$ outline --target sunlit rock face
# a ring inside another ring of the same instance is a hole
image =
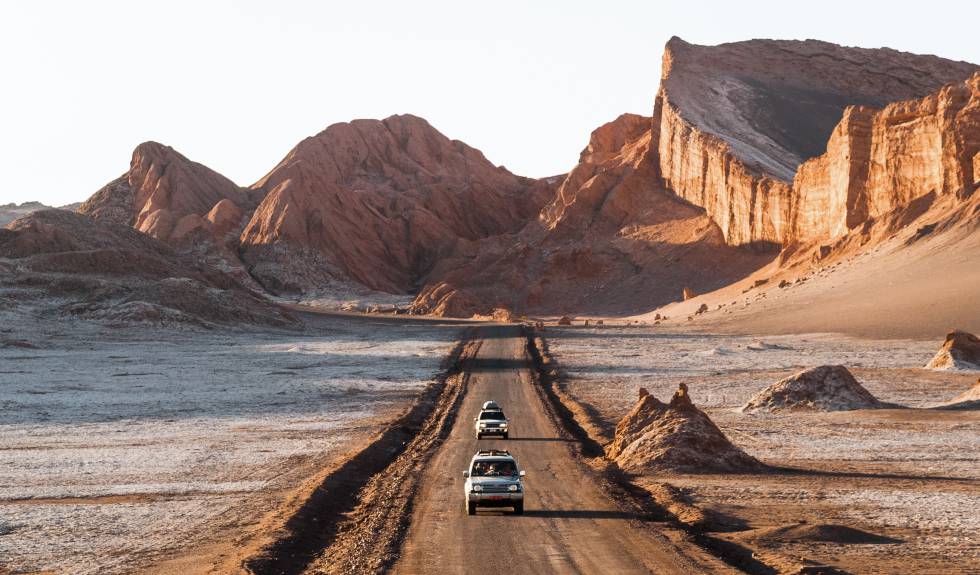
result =
[[[253,195],[220,174],[187,158],[172,148],[155,142],[146,142],[138,146],[133,152],[129,171],[105,186],[84,202],[78,211],[101,221],[131,226],[159,240],[178,244],[196,232],[211,233],[214,223],[209,219],[219,215],[210,213],[217,208],[223,221],[236,212],[240,218],[242,210],[254,207]],[[227,233],[230,229],[226,221],[218,232]]]
[[[794,214],[794,237],[802,240],[838,237],[870,220],[907,205],[928,194],[970,194],[976,185],[975,158],[980,151],[980,74],[976,74],[966,81],[951,84],[924,98],[893,103],[879,110],[862,107],[848,108],[832,134],[825,154],[802,165],[794,181],[793,192],[798,206]]]
[[[829,157],[821,167],[807,166],[800,175],[797,188],[792,184],[798,168],[808,159],[860,144],[870,135],[871,110],[899,101],[926,97],[952,82],[961,82],[979,69],[972,64],[881,49],[846,48],[823,42],[755,40],[709,47],[692,45],[674,37],[665,48],[662,85],[656,103],[655,122],[659,122],[659,164],[666,188],[705,210],[720,227],[728,244],[782,244],[792,240],[839,235],[850,225],[890,205],[883,194],[859,194],[855,189],[852,201],[839,190],[848,183],[862,180],[860,153],[843,166],[841,157]],[[876,147],[879,160],[917,153],[916,146],[934,149],[936,134],[922,128],[922,141],[903,148]],[[891,193],[899,203],[908,196],[908,187]],[[888,176],[876,177],[874,186],[888,185]],[[903,167],[888,169],[908,173],[914,168]],[[913,169],[926,172],[936,168],[921,166]],[[865,108],[845,113],[851,105]],[[893,138],[901,137],[897,128],[891,132]],[[876,129],[885,129],[883,120]]]
[[[434,278],[418,295],[412,307],[416,312],[460,316],[486,314],[499,306],[519,312],[566,314],[579,309],[603,313],[624,313],[675,300],[686,289],[704,293],[746,275],[766,263],[771,256],[727,245],[720,227],[703,210],[667,191],[660,176],[660,164],[656,146],[660,126],[649,117],[626,113],[594,130],[576,165],[559,184],[553,200],[541,212],[537,222],[513,236],[503,236],[481,242],[478,249],[443,263]]]
[[[360,120],[334,125],[297,145],[269,174],[252,187],[265,196],[241,237],[244,259],[261,274],[260,281],[274,289],[311,290],[328,275],[347,278],[374,289],[397,293],[413,290],[439,260],[466,243],[502,233],[515,232],[536,216],[546,198],[538,181],[517,176],[489,162],[480,151],[443,135],[421,118],[405,115],[379,120]]]

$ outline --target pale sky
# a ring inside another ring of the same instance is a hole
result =
[[[0,204],[37,200],[54,206],[82,200],[127,169],[133,147],[147,139],[165,143],[245,186],[255,182],[303,138],[337,122],[409,112],[425,118],[448,137],[465,141],[517,174],[538,177],[564,172],[573,166],[592,129],[624,112],[650,114],[659,79],[662,48],[672,34],[702,45],[756,38],[819,39],[847,45],[891,48],[980,63],[979,4],[962,1],[871,2],[707,1],[484,2],[368,1],[79,1],[1,0],[0,5],[0,149],[3,177]]]

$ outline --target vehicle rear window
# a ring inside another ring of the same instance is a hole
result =
[[[478,461],[474,463],[471,475],[475,477],[508,477],[517,475],[517,469],[516,464],[512,461],[504,460],[498,461]]]

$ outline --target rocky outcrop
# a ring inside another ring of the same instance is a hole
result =
[[[844,159],[832,154],[824,171],[811,165],[802,171],[797,189],[790,185],[801,163],[822,153],[832,133],[840,136],[828,149],[870,137],[866,107],[840,118],[849,106],[880,107],[896,101],[925,97],[952,82],[961,82],[980,68],[972,64],[881,49],[846,48],[823,42],[754,40],[710,47],[692,45],[674,37],[665,49],[661,88],[656,101],[655,121],[659,124],[660,169],[667,188],[688,201],[705,209],[723,233],[727,243],[735,245],[752,244],[773,245],[842,233],[836,214],[825,222],[820,215],[826,209],[839,211],[848,204],[848,195],[836,191],[841,185],[862,179],[862,175],[841,164]],[[888,158],[895,170],[905,173],[919,169],[906,166],[900,157],[916,153],[915,142],[907,147],[893,145],[914,126],[905,126],[897,109],[879,125],[891,127],[890,146],[878,146],[879,159]],[[885,190],[882,195],[904,202],[907,192]],[[860,206],[851,212],[850,224],[861,218]],[[848,163],[860,167],[861,157],[852,157]],[[875,202],[870,200],[851,202],[861,206]],[[877,181],[886,185],[889,176],[884,174]]]
[[[792,237],[799,240],[835,239],[864,224],[910,204],[929,194],[971,194],[975,186],[973,159],[980,151],[980,72],[964,82],[951,84],[922,99],[897,102],[878,110],[860,106],[848,108],[831,135],[826,154],[803,163],[793,182],[794,209]]]
[[[980,338],[970,333],[959,330],[954,330],[948,333],[942,347],[926,366],[931,369],[950,370],[962,369],[967,370],[980,370]]]
[[[255,194],[242,189],[226,178],[202,165],[191,161],[170,147],[153,142],[145,142],[134,150],[128,172],[105,186],[86,201],[77,211],[99,220],[133,227],[157,239],[178,244],[199,230],[209,234],[213,227],[207,216],[219,202],[223,202],[222,212],[227,215],[232,204],[239,211],[252,209],[255,204]]]
[[[265,197],[241,236],[244,257],[261,283],[277,291],[307,291],[330,279],[352,280],[373,289],[402,294],[416,288],[439,261],[469,243],[491,236],[518,231],[540,211],[547,191],[537,181],[518,177],[490,163],[478,150],[445,137],[421,118],[405,115],[381,120],[360,120],[331,126],[319,134],[303,141],[253,188]],[[301,264],[291,267],[278,265],[283,257]]]
[[[639,401],[627,415],[618,423],[614,440],[607,451],[607,457],[617,462],[622,469],[629,471],[721,472],[758,471],[765,468],[761,463],[730,442],[721,430],[690,400],[686,386],[682,383],[669,404],[663,404],[641,387]]]
[[[765,264],[768,256],[725,245],[723,234],[705,213],[664,190],[658,168],[655,126],[649,118],[627,113],[595,130],[572,171],[560,182],[553,201],[544,208],[538,221],[517,235],[481,243],[472,255],[464,254],[444,264],[439,280],[423,288],[412,306],[415,312],[460,315],[485,314],[494,307],[503,306],[516,311],[562,315],[583,309],[595,313],[630,313],[678,299],[686,287],[702,293],[719,287]]]
[[[980,151],[973,158],[972,165],[973,163],[973,182],[974,186],[980,186]]]
[[[757,412],[806,411],[843,411],[861,409],[874,409],[888,406],[878,400],[860,384],[844,366],[821,366],[803,371],[782,380],[764,389],[749,401],[741,410],[747,413]]]
[[[845,48],[817,41],[749,41],[712,47],[694,46],[675,38],[666,46],[662,81],[651,118],[627,114],[595,130],[577,165],[559,185],[554,200],[543,209],[538,223],[512,239],[486,243],[442,266],[415,300],[413,310],[430,313],[484,314],[497,305],[534,313],[629,313],[669,303],[683,293],[708,293],[769,263],[764,254],[788,245],[832,241],[874,218],[906,206],[930,193],[970,192],[977,133],[974,118],[974,80],[944,88],[944,84],[965,79],[979,68],[971,64],[886,50]],[[920,102],[889,103],[914,97],[925,97]]]
[[[14,222],[6,229],[0,229],[0,285],[6,293],[15,293],[17,301],[29,304],[39,313],[96,319],[116,323],[145,322],[169,324],[258,324],[293,327],[299,323],[291,313],[245,288],[231,276],[193,258],[185,256],[168,245],[130,227],[62,210],[46,210],[33,213]]]
[[[976,65],[882,49],[845,48],[817,41],[748,41],[709,47],[692,45],[675,38],[665,48],[662,82],[650,117],[627,113],[595,130],[569,175],[534,181],[490,163],[479,151],[444,136],[414,115],[336,124],[297,145],[271,172],[247,190],[168,148],[151,142],[137,147],[128,173],[106,186],[80,208],[97,219],[129,225],[186,252],[189,248],[274,293],[366,289],[402,294],[416,293],[413,312],[465,316],[509,309],[515,314],[638,313],[676,300],[686,293],[705,294],[748,276],[774,259],[775,248],[789,247],[780,262],[791,261],[793,253],[827,255],[840,237],[884,220],[901,227],[918,216],[896,217],[897,211],[930,202],[937,196],[966,197],[980,183],[980,127]],[[876,229],[884,236],[894,231],[879,222]]]

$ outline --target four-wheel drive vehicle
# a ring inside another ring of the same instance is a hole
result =
[[[524,509],[524,492],[522,480],[526,472],[519,469],[516,460],[507,450],[479,450],[472,458],[469,469],[465,471],[464,495],[468,515],[474,515],[478,506],[483,507],[512,507],[515,514],[522,514]]]
[[[497,435],[501,436],[506,440],[509,436],[509,423],[502,410],[498,408],[493,410],[485,410],[481,411],[478,417],[474,418],[474,423],[477,439],[481,439],[485,436],[490,435]]]

